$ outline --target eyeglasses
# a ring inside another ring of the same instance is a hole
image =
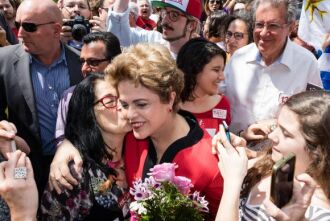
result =
[[[244,38],[244,33],[240,32],[234,32],[234,33],[230,31],[227,31],[226,34],[226,38],[229,39],[230,39],[233,35],[235,40],[240,40]]]
[[[160,13],[160,17],[163,19],[165,19],[166,16],[168,16],[169,20],[173,22],[175,22],[179,20],[180,16],[185,17],[187,16],[183,14],[176,11],[168,11],[165,9],[161,9]]]
[[[33,32],[37,31],[38,27],[44,25],[53,24],[56,22],[51,22],[39,24],[32,23],[26,22],[18,23],[20,22],[15,21],[15,25],[18,30],[21,26],[22,26],[25,31],[28,32]]]
[[[269,32],[273,32],[277,31],[287,25],[285,22],[285,24],[273,23],[267,23],[259,22],[255,22],[254,27],[256,32],[257,31],[262,31],[266,26],[266,30],[271,31]]]
[[[82,58],[81,57],[80,62],[82,66],[84,63],[87,63],[87,65],[93,67],[97,67],[100,63],[105,61],[109,61],[110,60],[106,58],[104,59],[86,59],[86,60]]]
[[[103,106],[108,109],[115,108],[117,105],[117,97],[110,94],[109,94],[107,95],[106,95],[95,102],[94,105],[99,104],[97,103],[102,103]]]
[[[222,2],[220,1],[210,0],[209,3],[212,4],[220,4]]]

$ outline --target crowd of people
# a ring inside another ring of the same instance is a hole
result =
[[[132,200],[129,190],[135,180],[147,178],[149,170],[158,163],[177,163],[176,174],[190,179],[194,189],[200,192],[208,202],[209,211],[205,220],[330,220],[330,191],[328,183],[330,179],[330,86],[330,29],[318,48],[300,38],[297,29],[301,3],[291,0],[255,0],[251,1],[223,0],[136,0],[0,0],[0,220],[128,220],[131,216],[129,207]],[[295,154],[293,197],[284,207],[278,208],[270,199],[272,165],[289,154]],[[223,125],[229,125],[230,137]],[[325,15],[321,18],[330,22],[330,18]]]

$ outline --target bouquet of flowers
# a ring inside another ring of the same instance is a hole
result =
[[[130,220],[149,221],[155,220],[158,221],[172,221],[176,220],[185,221],[197,221],[204,220],[204,216],[209,212],[208,207],[208,203],[204,198],[199,195],[199,192],[190,193],[190,191],[193,186],[190,179],[180,176],[175,176],[175,170],[178,166],[172,163],[163,163],[153,167],[148,174],[150,177],[145,179],[143,183],[141,179],[139,179],[133,182],[133,187],[129,189],[134,198],[135,201],[131,203],[130,207],[134,217]]]

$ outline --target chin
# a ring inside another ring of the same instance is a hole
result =
[[[140,140],[145,139],[148,137],[146,134],[142,132],[143,133],[133,130],[133,133],[135,138]]]
[[[272,151],[271,157],[274,162],[276,162],[284,157],[283,156],[281,153],[280,153],[276,151]]]

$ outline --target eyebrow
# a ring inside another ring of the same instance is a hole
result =
[[[287,133],[291,136],[293,137],[293,134],[291,133],[285,128],[279,124],[278,125],[284,133],[284,131]]]

